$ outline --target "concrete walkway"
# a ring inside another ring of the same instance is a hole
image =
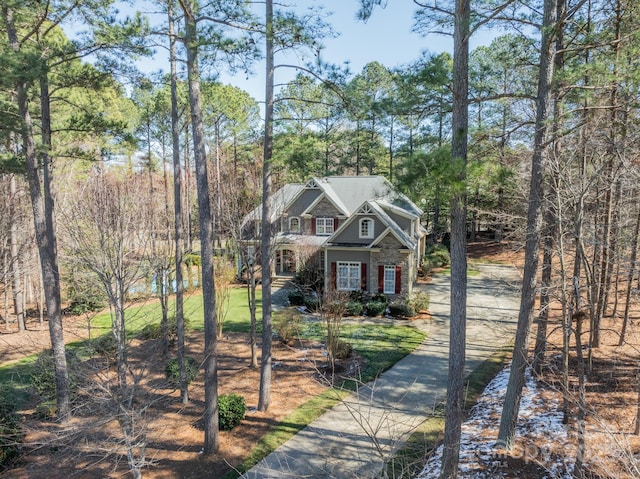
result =
[[[374,382],[363,387],[312,423],[259,463],[242,477],[247,479],[288,478],[333,478],[340,479],[373,478],[380,472],[385,462],[419,424],[432,414],[433,408],[445,398],[448,367],[449,315],[449,276],[439,275],[426,288],[430,295],[430,308],[432,319],[413,321],[412,325],[428,333],[427,339],[412,353],[397,363]],[[512,267],[495,265],[480,265],[481,274],[468,279],[467,370],[471,371],[501,346],[512,341],[518,316],[520,279],[517,271]]]

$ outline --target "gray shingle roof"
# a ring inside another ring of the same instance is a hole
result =
[[[304,189],[305,185],[301,184],[287,184],[272,194],[270,199],[271,211],[271,222],[272,222],[279,218],[285,209],[294,198]],[[250,221],[256,221],[262,219],[262,206],[261,204],[248,213],[243,220],[243,225]]]
[[[367,201],[376,201],[382,208],[398,209],[412,216],[419,216],[424,212],[407,197],[398,191],[382,176],[344,176],[314,177],[312,180],[334,203],[340,209],[349,217]],[[273,194],[271,198],[271,221],[274,221],[281,216],[286,207],[305,189],[306,184],[287,184]],[[243,224],[252,221],[260,220],[262,216],[261,206],[258,206],[244,218]]]

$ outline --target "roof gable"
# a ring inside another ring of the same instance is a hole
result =
[[[374,201],[366,201],[347,219],[329,239],[327,242],[328,246],[332,243],[340,243],[340,238],[350,225],[357,221],[363,216],[373,216],[377,218],[384,227],[383,232],[371,240],[367,246],[373,247],[391,232],[403,246],[410,249],[414,249],[416,245],[413,239],[399,227],[399,225],[385,212],[383,208]]]
[[[316,191],[320,193],[316,199],[304,210],[302,214],[310,214],[315,206],[325,198],[334,205],[339,214],[349,217],[355,214],[362,205],[368,202],[375,202],[382,207],[391,210],[408,218],[416,218],[423,214],[421,209],[407,197],[394,188],[383,176],[330,176],[328,177],[313,177],[303,184],[288,184],[273,194],[271,198],[271,221],[274,221],[290,208],[305,191]],[[244,222],[261,219],[262,212],[260,205],[245,217]]]

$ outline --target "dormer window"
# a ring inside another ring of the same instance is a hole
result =
[[[374,223],[372,219],[368,218],[360,219],[359,228],[359,237],[365,239],[372,239],[374,236]]]
[[[297,217],[291,217],[289,220],[289,231],[297,233],[300,232],[300,219]]]
[[[328,236],[333,234],[334,230],[334,218],[316,218],[316,235],[323,236]]]

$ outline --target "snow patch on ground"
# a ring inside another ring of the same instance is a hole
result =
[[[517,445],[514,452],[507,454],[496,447],[496,443],[500,422],[500,417],[506,391],[510,368],[505,368],[488,384],[479,400],[472,410],[469,419],[463,423],[461,439],[459,477],[473,479],[492,479],[504,477],[513,477],[514,466],[533,467],[542,473],[539,477],[558,479],[572,478],[570,473],[575,452],[569,445],[571,441],[563,424],[560,404],[556,399],[545,397],[538,387],[530,369],[526,370],[526,374],[517,427]],[[434,453],[417,479],[437,479],[439,475],[443,449],[441,445]]]

